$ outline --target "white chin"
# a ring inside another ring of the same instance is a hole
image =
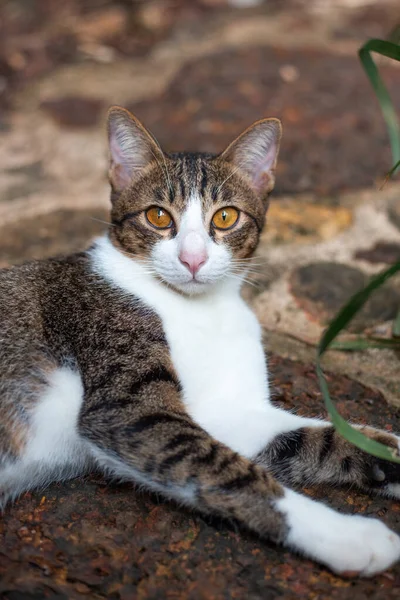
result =
[[[213,287],[213,283],[208,282],[204,283],[193,279],[187,282],[178,283],[176,282],[170,282],[170,285],[179,291],[187,295],[198,295],[206,293]]]

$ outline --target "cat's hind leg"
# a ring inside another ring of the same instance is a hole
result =
[[[281,543],[326,565],[335,572],[371,576],[387,568],[400,557],[400,538],[379,521],[363,517],[342,515],[325,506],[281,486],[269,472],[215,440],[189,417],[180,403],[179,388],[165,376],[152,382],[150,372],[139,386],[129,385],[129,377],[124,378],[124,386],[119,393],[116,385],[111,385],[107,394],[99,389],[87,397],[80,419],[80,434],[89,442],[98,465],[114,477],[127,479],[205,513],[234,520],[262,537]],[[129,397],[129,388],[136,392]]]
[[[24,389],[19,385],[18,394],[30,394],[29,401],[7,401],[3,394],[2,407],[1,429],[3,433],[0,448],[0,507],[29,489],[45,486],[53,481],[74,477],[86,470],[90,464],[90,456],[87,446],[79,437],[77,430],[77,423],[83,395],[82,384],[78,373],[68,367],[54,368],[49,374],[41,373],[41,382],[36,378],[35,385],[28,381],[24,381]]]

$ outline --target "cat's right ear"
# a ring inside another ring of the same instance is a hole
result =
[[[159,160],[162,152],[155,140],[142,124],[127,110],[117,106],[112,106],[108,113],[108,131],[110,155],[109,178],[113,191],[120,193],[140,176],[143,171],[151,162]]]

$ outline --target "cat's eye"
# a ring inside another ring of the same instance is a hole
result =
[[[225,230],[232,228],[237,222],[239,218],[239,211],[232,207],[227,207],[221,209],[214,214],[212,221],[213,226],[218,229]]]
[[[170,214],[161,207],[152,207],[146,211],[146,217],[148,222],[154,227],[158,229],[167,229],[173,226],[173,220]]]

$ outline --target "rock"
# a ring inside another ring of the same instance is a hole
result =
[[[237,135],[253,121],[265,117],[280,117],[283,124],[283,137],[278,165],[276,194],[311,191],[320,195],[371,185],[386,174],[391,162],[390,149],[384,124],[368,81],[356,56],[335,55],[316,49],[283,48],[245,46],[211,54],[194,60],[182,68],[162,95],[142,102],[132,102],[129,108],[155,132],[162,146],[171,151],[196,150],[219,153]],[[382,65],[381,71],[388,84],[394,105],[400,104],[400,69]]]
[[[365,286],[368,280],[367,276],[360,270],[342,264],[327,262],[319,262],[300,267],[293,272],[290,279],[291,291],[300,307],[312,318],[321,323],[328,323],[349,299],[353,295]],[[396,316],[400,302],[400,292],[388,285],[383,288],[378,288],[363,308],[348,325],[348,330],[357,332],[362,331],[376,321],[382,322],[392,319]]]
[[[31,219],[24,219],[14,224],[9,224],[5,227],[0,229],[0,267],[35,259],[77,251],[88,247],[92,238],[104,232],[107,226],[103,221],[107,222],[109,218],[108,212],[100,210],[84,211],[60,210]]]
[[[267,226],[263,234],[263,240],[272,243],[311,243],[317,241],[330,239],[346,229],[352,224],[352,214],[349,209],[342,207],[331,207],[300,200],[298,197],[292,199],[276,200],[272,199],[267,216]]]
[[[41,107],[52,119],[60,125],[66,127],[94,127],[99,121],[103,105],[103,101],[98,98],[93,98],[73,96],[65,96],[65,97],[46,100],[42,102]]]
[[[368,250],[360,250],[355,253],[355,258],[367,261],[371,263],[387,263],[389,264],[394,263],[400,260],[400,244],[394,243],[382,242],[378,242],[374,247]]]

